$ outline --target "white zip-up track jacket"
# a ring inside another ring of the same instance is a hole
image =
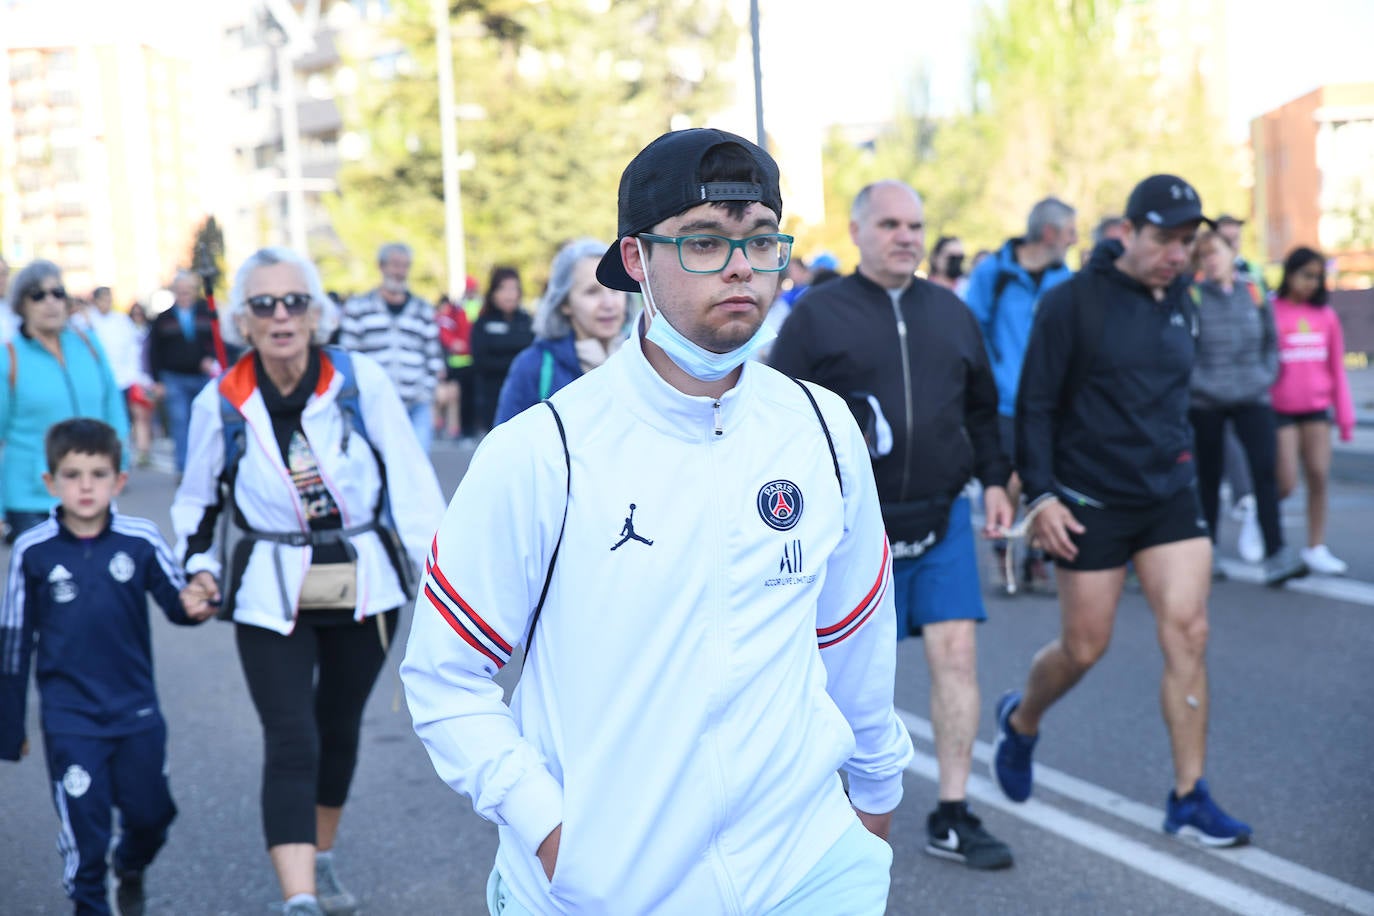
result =
[[[406,410],[384,370],[366,355],[351,354],[361,408],[372,443],[385,461],[392,513],[409,560],[422,564],[442,512],[443,498],[434,470],[415,437]],[[298,490],[283,459],[254,372],[252,354],[244,356],[226,376],[226,394],[245,417],[244,449],[239,462],[233,498],[251,529],[274,533],[310,531]],[[367,441],[356,431],[344,436],[345,417],[336,401],[344,379],[322,352],[319,383],[301,412],[301,426],[317,461],[321,477],[339,507],[345,529],[372,521],[383,481],[381,470]],[[225,588],[232,587],[220,565],[218,544],[188,555],[188,544],[194,539],[199,545],[213,528],[219,500],[218,481],[226,460],[218,383],[210,383],[193,400],[186,471],[171,508],[177,555],[186,558],[187,573],[209,570]],[[233,621],[289,634],[295,629],[297,601],[284,608],[282,595],[298,596],[311,563],[312,547],[255,542],[234,594]],[[368,530],[349,539],[357,555],[356,620],[401,606],[409,600],[377,532]],[[272,552],[280,551],[283,582],[279,582]],[[220,511],[231,513],[234,507],[226,505]]]
[[[758,363],[746,364],[739,384],[719,399],[685,396],[664,382],[644,359],[637,335],[604,365],[553,395],[571,453],[571,489],[552,412],[538,404],[492,431],[476,454],[435,536],[402,670],[412,716],[440,776],[501,828],[497,866],[515,898],[539,914],[757,914],[782,901],[855,819],[836,770],[848,773],[853,806],[876,814],[896,807],[912,745],[894,710],[895,630],[890,557],[866,448],[846,407],[831,393],[810,385],[833,436],[845,495],[815,412],[797,383]],[[566,529],[534,641],[509,709],[492,679],[524,637],[559,535],[566,502]],[[552,882],[546,880],[534,851],[561,822],[561,847]]]

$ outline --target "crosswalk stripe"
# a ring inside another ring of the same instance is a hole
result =
[[[1355,886],[1255,847],[1219,850],[1198,845],[1188,847],[1282,885],[1364,916],[1374,916],[1374,893]],[[1109,790],[1037,762],[1035,766],[1035,787],[1046,789],[1094,809],[1150,831],[1160,832],[1164,817],[1163,811],[1129,799]],[[990,780],[976,775],[970,777],[969,795],[974,795],[974,783],[978,783],[978,800],[1039,826],[1044,808],[1074,821],[1070,816],[1033,799],[1023,804],[1010,802]],[[933,731],[929,721],[906,710],[898,709],[898,715],[914,737],[933,743]],[[974,759],[986,765],[992,758],[992,745],[977,740],[973,753]],[[1257,895],[1267,908],[1271,903],[1284,909],[1240,909],[1235,912],[1300,912],[1262,895]],[[1076,835],[1065,835],[1053,826],[1045,828],[1098,851],[1097,841],[1084,842]],[[933,780],[938,778],[937,769],[927,771],[908,768]],[[1213,888],[1230,898],[1231,890],[1225,886]],[[1193,893],[1193,885],[1183,886],[1165,877],[1171,883]],[[1154,855],[1178,862],[1165,854],[1151,849]],[[1067,823],[1057,816],[1054,823],[1062,827]],[[1137,868],[1136,860],[1118,859]],[[1214,899],[1219,905],[1230,906],[1221,899]],[[1226,885],[1240,886],[1216,877]],[[926,757],[933,768],[935,758]],[[1122,836],[1122,842],[1134,843]]]

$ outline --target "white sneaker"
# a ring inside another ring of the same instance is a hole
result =
[[[1256,502],[1253,494],[1246,494],[1238,499],[1230,510],[1230,514],[1233,520],[1243,522],[1247,518],[1253,518],[1256,512]]]
[[[1259,563],[1265,558],[1265,547],[1262,531],[1258,522],[1257,513],[1252,503],[1242,519],[1238,537],[1237,549],[1240,556],[1246,563]]]
[[[1307,548],[1302,551],[1302,559],[1311,572],[1328,575],[1341,575],[1347,572],[1348,564],[1332,555],[1325,544]]]

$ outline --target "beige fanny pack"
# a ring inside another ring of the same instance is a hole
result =
[[[298,607],[304,610],[353,610],[357,604],[357,567],[355,562],[315,564],[309,568],[302,585]]]

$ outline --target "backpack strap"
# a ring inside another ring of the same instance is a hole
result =
[[[543,349],[542,353],[539,380],[539,388],[538,397],[540,401],[545,401],[552,394],[555,363],[554,355],[550,349]]]
[[[995,280],[992,299],[989,308],[987,327],[986,344],[990,351],[994,363],[1001,362],[1000,348],[996,345],[995,332],[1000,305],[1000,300],[1007,287],[1015,278],[1015,274],[1010,271],[998,269]]]
[[[549,564],[539,598],[533,612],[524,645],[524,656],[526,660],[532,650],[534,633],[546,600],[566,527],[571,481],[571,463],[565,429],[559,413],[549,400],[541,401],[552,413],[564,454],[566,471],[565,506],[557,540]]]
[[[801,380],[795,378],[791,379],[801,388],[812,408],[823,431],[832,460],[835,475],[842,497],[844,494],[841,473],[836,451],[830,430],[813,395],[806,385]]]

